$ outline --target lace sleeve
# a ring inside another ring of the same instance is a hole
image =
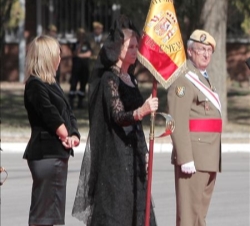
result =
[[[113,77],[117,75],[111,75],[107,77],[105,88],[104,87],[105,93],[105,98],[107,103],[107,107],[109,112],[109,114],[112,118],[114,122],[120,126],[127,126],[132,124],[136,122],[133,116],[133,111],[125,111],[124,106],[119,93],[119,79],[115,77]]]

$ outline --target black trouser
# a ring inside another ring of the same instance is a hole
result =
[[[89,63],[88,59],[83,59],[76,57],[74,57],[72,63],[72,71],[70,81],[70,89],[69,96],[74,98],[76,95],[76,94],[80,97],[84,97],[85,95],[85,89],[88,82],[89,76]],[[77,86],[78,82],[80,82],[80,86],[78,92],[77,90]]]

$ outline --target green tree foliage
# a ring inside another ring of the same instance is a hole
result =
[[[17,29],[20,21],[23,20],[24,20],[24,16],[25,16],[23,11],[18,0],[0,0],[0,9],[1,21],[0,32],[1,44],[0,51],[2,54],[2,47],[4,42],[5,32],[6,30],[11,29]]]
[[[19,0],[0,0],[0,14],[1,18],[0,35],[0,62],[2,62],[2,58],[4,55],[4,48],[3,48],[5,41],[5,32],[9,29],[18,29],[18,28],[20,21],[24,20],[25,14],[24,16],[24,11],[23,11]],[[3,67],[1,67],[0,69],[1,77],[3,73]]]
[[[184,42],[185,44],[187,39],[193,30],[201,27],[200,17],[205,0],[191,0],[187,1],[179,0],[175,0],[174,3],[178,21]]]
[[[125,0],[100,0],[91,0],[96,4],[94,5],[108,4],[110,8],[111,7],[115,5],[117,6],[118,4],[120,7],[120,12],[124,14],[129,15],[138,28],[142,30],[143,29],[147,14],[150,4],[151,0],[137,0],[133,1]]]
[[[4,35],[5,27],[7,26],[5,26],[10,17],[11,7],[14,2],[16,1],[14,0],[15,1],[9,0],[0,0],[0,13],[1,21],[0,32],[1,44],[1,48],[4,40]]]
[[[20,2],[17,0],[0,0],[0,6],[1,22],[0,33],[2,38],[4,37],[4,33],[6,29],[14,29],[18,27],[20,21],[23,20],[25,15],[24,14],[23,10],[21,9]]]
[[[150,4],[151,1],[149,0],[137,1],[131,1],[131,3],[127,0],[117,0],[117,3],[121,5],[122,7],[122,13],[129,15],[131,18],[135,23],[141,30],[143,29],[144,25],[146,19]]]
[[[20,5],[20,2],[16,0],[12,2],[12,6],[10,10],[10,15],[9,19],[6,24],[6,28],[17,28],[19,26],[19,22],[22,20],[24,20],[24,16],[25,16],[23,11]]]
[[[16,2],[18,1],[16,0],[0,0],[0,18],[1,22],[0,31],[0,62],[2,62],[3,50],[4,41],[6,25],[10,18],[11,10],[12,5]],[[2,77],[2,72],[3,68],[2,67],[0,69],[1,75]]]
[[[239,11],[244,17],[243,22],[242,20],[241,27],[242,29],[245,33],[246,34],[250,35],[250,0],[243,0],[245,1],[239,0],[232,0],[232,6],[236,6],[236,7]]]

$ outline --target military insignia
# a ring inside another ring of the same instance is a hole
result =
[[[202,34],[200,37],[200,41],[203,42],[206,40],[206,34]]]
[[[212,91],[215,92],[216,92],[216,88],[213,86],[211,86]]]
[[[207,97],[205,100],[205,111],[209,111],[209,105],[208,101],[209,101]]]
[[[183,97],[185,94],[185,87],[181,86],[177,86],[175,90],[176,91],[176,95],[179,97]]]

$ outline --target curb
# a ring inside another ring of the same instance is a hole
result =
[[[250,143],[232,143],[234,144],[228,143],[223,143],[222,146],[222,153],[231,152],[249,152],[250,154]],[[2,149],[4,153],[23,153],[26,147],[27,143],[1,143],[1,149]],[[170,143],[154,143],[154,152],[157,153],[170,153],[172,149],[172,144]],[[84,153],[86,143],[81,143],[78,147],[74,148],[75,153]]]

